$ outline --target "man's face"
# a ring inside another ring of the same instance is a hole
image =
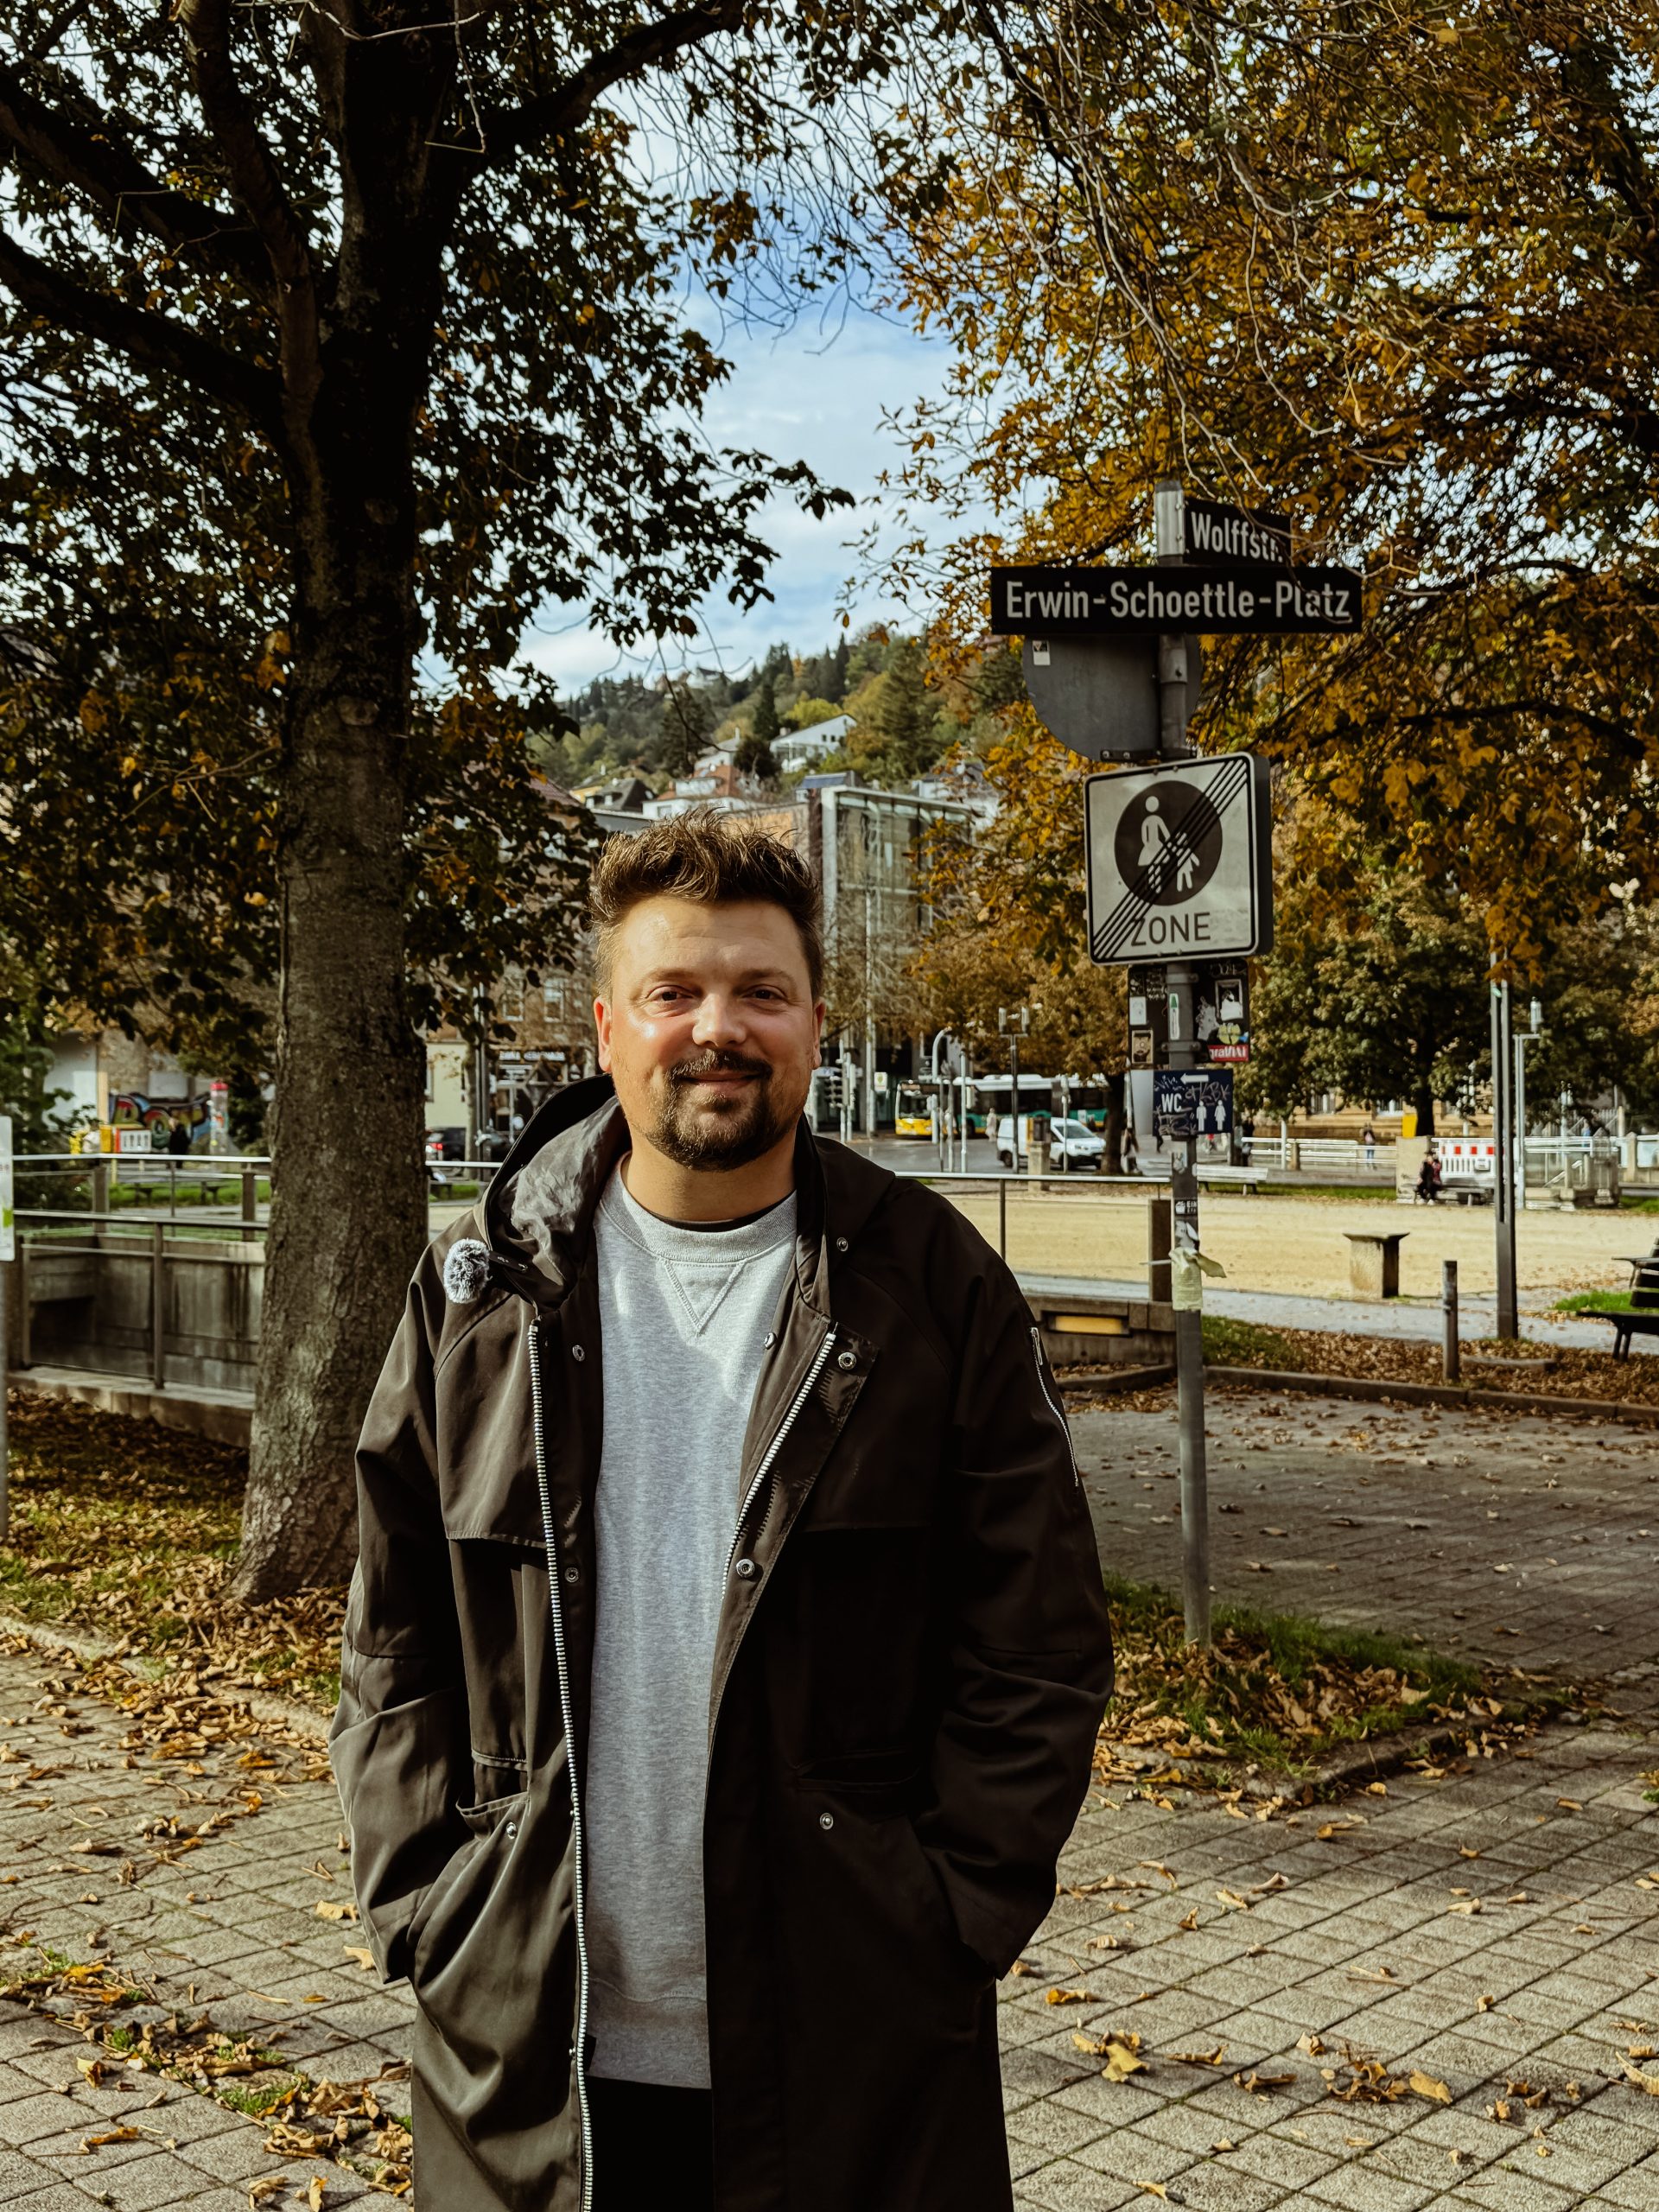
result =
[[[720,1171],[741,1167],[772,1149],[791,1133],[807,1101],[825,1007],[813,999],[800,933],[785,910],[764,901],[713,906],[663,895],[635,906],[614,931],[607,988],[595,1002],[600,1063],[612,1076],[630,1130],[683,1168]]]

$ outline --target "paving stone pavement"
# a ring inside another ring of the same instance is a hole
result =
[[[1221,1599],[1267,1610],[1309,1613],[1336,1623],[1420,1634],[1440,1648],[1580,1681],[1615,1679],[1622,1707],[1652,1717],[1659,1708],[1659,1608],[1654,1602],[1659,1552],[1659,1442],[1649,1431],[1611,1421],[1532,1417],[1486,1409],[1405,1408],[1224,1388],[1209,1393],[1208,1437],[1213,1585]],[[1074,1438],[1106,1568],[1136,1580],[1179,1587],[1180,1546],[1174,1425],[1167,1410],[1137,1410],[1106,1401],[1071,1410]]]
[[[1659,2050],[1658,1839],[1641,1777],[1659,1757],[1654,1740],[1606,1726],[1548,1732],[1527,1750],[1435,1782],[1408,1776],[1376,1795],[1262,1821],[1092,1792],[1062,1866],[1063,1893],[1027,1956],[1034,1971],[1002,1983],[1004,2075],[1019,2203],[1054,2212],[1101,2212],[1153,2198],[1230,2212],[1309,2203],[1344,2212],[1550,2212],[1583,2202],[1645,2212],[1659,2208]],[[1445,2094],[1348,2104],[1330,2095],[1323,2069],[1351,2082],[1346,2058],[1378,2060],[1395,2082],[1416,2071]],[[1078,2045],[1114,2033],[1140,2034],[1145,2072],[1112,2082]],[[1055,1988],[1087,1992],[1084,2002],[1050,2003]],[[1653,2079],[1651,2091],[1623,2078],[1630,2064]]]
[[[1659,2057],[1629,2056],[1659,2046],[1659,1841],[1643,1777],[1659,1772],[1659,1742],[1632,1726],[1551,1730],[1520,1754],[1431,1781],[1409,1775],[1342,1806],[1247,1819],[1200,1798],[1165,1806],[1118,1789],[1091,1793],[1062,1866],[1063,1890],[1020,1974],[1001,1985],[1006,2094],[1020,2212],[1099,2212],[1158,2199],[1233,2212],[1306,2204],[1345,2212],[1551,2212],[1577,2202],[1659,2212]],[[250,1768],[242,1744],[158,1760],[73,1670],[36,1652],[0,1652],[0,1981],[34,1970],[41,1951],[92,1960],[278,2050],[314,2077],[367,2081],[407,2055],[409,1992],[380,1989],[346,1954],[358,1931],[316,1915],[347,1885],[334,1793],[302,1767]],[[1531,1666],[1609,1655],[1579,1613],[1598,1611],[1626,1653],[1653,1649],[1644,1437],[1566,1424],[1235,1395],[1211,1408],[1216,1499],[1243,1507],[1239,1540],[1217,1542],[1217,1580],[1226,1594],[1438,1632]],[[242,2211],[250,2177],[287,2173],[292,2204],[321,2171],[330,2209],[368,2193],[344,2170],[268,2152],[264,2126],[179,2086],[92,2087],[74,2066],[87,2047],[71,2027],[0,1999],[0,2204],[9,2212]],[[1169,1579],[1179,1532],[1164,1483],[1168,1417],[1116,1408],[1079,1416],[1077,1439],[1109,1562],[1143,1579]],[[1349,2053],[1445,2083],[1447,2101],[1338,2102],[1320,2069],[1348,2081]],[[169,1864],[141,1832],[158,1818],[241,1814],[251,1786],[266,1800]],[[1077,2043],[1138,2033],[1145,2070],[1115,2082]],[[81,2147],[119,2121],[154,2131],[133,2143]],[[1654,2075],[1652,2092],[1623,2078],[1628,2064]]]
[[[308,2075],[341,2083],[373,2079],[407,2056],[408,1992],[383,1990],[346,1951],[357,1929],[317,1917],[317,1904],[349,1900],[349,1875],[333,1784],[305,1775],[319,1761],[278,1751],[270,1763],[247,1742],[192,1750],[185,1731],[170,1758],[136,1743],[129,1717],[92,1691],[72,1666],[37,1651],[0,1652],[0,1984],[42,1971],[44,1953],[74,1963],[101,1960],[157,1999],[121,2019],[206,2013],[229,2036],[251,2035]],[[249,2180],[289,2173],[299,2203],[313,2174],[325,2173],[329,2211],[370,2193],[345,2169],[268,2152],[265,2127],[190,2090],[136,2071],[95,2088],[75,2068],[89,2046],[73,2028],[0,1997],[0,2203],[10,2212],[82,2212],[90,2204],[135,2212],[187,2204],[194,2212],[247,2212]],[[124,2123],[144,2130],[138,2141],[83,2149],[85,2140]],[[393,2081],[376,2088],[385,2107],[407,2113],[407,2086]],[[181,1853],[180,1840],[221,1814],[230,1821]],[[157,1821],[178,1821],[177,1836],[144,1834]]]

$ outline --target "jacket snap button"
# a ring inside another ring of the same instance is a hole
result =
[[[585,1351],[582,1345],[577,1344],[572,1345],[571,1350],[573,1358],[579,1362],[585,1360]]]
[[[844,1254],[849,1249],[849,1240],[843,1236],[838,1236],[834,1240],[836,1251]]]
[[[734,1564],[734,1571],[738,1577],[746,1580],[754,1578],[758,1572],[757,1565],[752,1559],[745,1557],[738,1560]]]
[[[763,1341],[763,1349],[772,1349],[777,1342],[776,1332],[768,1331]]]
[[[837,1366],[844,1371],[851,1371],[856,1366],[856,1357],[851,1351],[844,1351],[837,1356]]]
[[[518,1830],[516,1822],[507,1822],[504,1832],[510,1840],[516,1836]]]
[[[563,1579],[567,1584],[575,1584],[581,1580],[581,1571],[578,1566],[573,1564],[565,1566],[563,1571]]]
[[[827,1811],[820,1814],[818,1817],[821,1828],[827,1831],[834,1827],[834,1816]]]

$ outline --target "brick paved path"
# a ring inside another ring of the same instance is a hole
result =
[[[1070,1887],[1001,1996],[1007,2099],[1021,2212],[1174,2202],[1235,2212],[1311,2203],[1344,2212],[1555,2212],[1576,2202],[1659,2212],[1659,2096],[1623,2079],[1628,2063],[1659,2079],[1659,2020],[1656,1943],[1659,1840],[1641,1777],[1659,1769],[1659,1739],[1601,1728],[1551,1732],[1522,1758],[1263,1822],[1196,1800],[1169,1810],[1118,1789],[1086,1805],[1062,1871]],[[71,1670],[31,1653],[0,1657],[0,1981],[36,1969],[41,1946],[74,1961],[102,1958],[159,1999],[207,2011],[229,2034],[251,2031],[315,2078],[372,2081],[406,2053],[408,1991],[381,1991],[347,1954],[359,1931],[316,1914],[346,1888],[331,1785],[245,1765],[244,1744],[158,1762]],[[1217,1578],[1225,1594],[1444,1635],[1528,1664],[1609,1657],[1595,1613],[1622,1657],[1654,1651],[1645,1436],[1569,1425],[1235,1395],[1217,1402],[1211,1438],[1219,1514]],[[91,2086],[74,2063],[88,2049],[72,2028],[0,1999],[0,2204],[8,2212],[84,2212],[86,2206],[243,2212],[250,2179],[287,2174],[286,2205],[321,2171],[330,2208],[366,2193],[342,2168],[268,2152],[265,2126],[176,2085]],[[1167,1418],[1115,1410],[1083,1415],[1078,1437],[1109,1560],[1136,1576],[1167,1580],[1175,1553]],[[1319,2069],[1348,2080],[1343,2044],[1357,2056],[1445,2084],[1449,2101],[1335,2102]],[[143,1829],[239,1812],[255,1783],[267,1802],[168,1865]],[[1074,2044],[1138,2033],[1145,2071],[1113,2082]],[[136,2142],[81,2147],[123,2122],[150,2131]],[[1049,2005],[1049,1987],[1087,1992],[1080,2002]]]
[[[271,1768],[247,1764],[247,1743],[158,1760],[147,1747],[124,1748],[131,1725],[67,1666],[33,1654],[0,1656],[0,1984],[42,1970],[44,1951],[76,1962],[106,1959],[118,1975],[155,1991],[158,2002],[118,2017],[141,2022],[175,2010],[207,2014],[229,2036],[252,2035],[308,2075],[341,2083],[372,2078],[405,2056],[408,1993],[384,1991],[345,1951],[362,1938],[348,1923],[320,1919],[316,1906],[350,1899],[338,1803],[327,1781],[279,1778],[308,1763],[289,1756]],[[290,2171],[297,2186],[324,2172],[331,2210],[366,2193],[350,2174],[310,2158],[295,2162],[264,2150],[266,2128],[184,2088],[134,2071],[118,2086],[92,2087],[75,2067],[90,2048],[73,2029],[0,1998],[0,2205],[35,2212],[190,2206],[193,2212],[248,2212],[248,2181]],[[156,1855],[170,1840],[143,1833],[158,1821],[177,1821],[180,1837],[222,1812],[241,1816],[168,1864]],[[149,2130],[137,2142],[82,2150],[83,2140],[125,2123]],[[391,2082],[378,2090],[387,2108],[407,2110],[407,2088]],[[251,1817],[243,1809],[255,1788],[266,1802]]]
[[[1629,1710],[1659,1709],[1659,1441],[1650,1431],[1610,1422],[1367,1404],[1233,1389],[1211,1392],[1208,1426],[1214,1586],[1222,1599],[1268,1610],[1310,1613],[1332,1622],[1421,1634],[1440,1648],[1584,1680],[1618,1675]],[[1134,1580],[1179,1587],[1175,1427],[1167,1411],[1138,1412],[1106,1404],[1073,1412],[1072,1426],[1106,1567]]]
[[[1414,2212],[1428,2206],[1487,2212],[1553,2212],[1585,2201],[1643,2212],[1659,2208],[1659,2097],[1623,2079],[1628,2063],[1659,2081],[1659,2061],[1626,2056],[1659,2044],[1659,1889],[1637,1886],[1659,1858],[1659,1839],[1638,1776],[1659,1754],[1653,1742],[1602,1729],[1552,1732],[1527,1758],[1477,1765],[1467,1777],[1391,1782],[1388,1793],[1267,1822],[1096,1797],[1085,1809],[1062,1871],[1068,1883],[1144,1883],[1061,1898],[1027,1956],[1040,1970],[1003,1985],[1004,2063],[1020,2202],[1080,2212],[1149,2202],[1154,2183],[1175,2202],[1232,2212],[1310,2202],[1357,2212]],[[1447,2104],[1410,2093],[1382,2105],[1337,2102],[1326,2092],[1323,2068],[1349,2081],[1344,2044],[1353,2056],[1445,2085]],[[1113,2082],[1073,2044],[1139,2032],[1147,2072]],[[1255,2094],[1236,2085],[1236,2074],[1294,2078]],[[1090,2002],[1050,2005],[1049,1987],[1086,1989]]]

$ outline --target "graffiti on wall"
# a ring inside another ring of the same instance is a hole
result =
[[[111,1100],[111,1123],[116,1129],[144,1128],[149,1131],[154,1149],[165,1151],[176,1115],[186,1117],[192,1150],[207,1150],[211,1128],[208,1100],[205,1096],[189,1100],[155,1101],[142,1092],[130,1091],[116,1094]]]

